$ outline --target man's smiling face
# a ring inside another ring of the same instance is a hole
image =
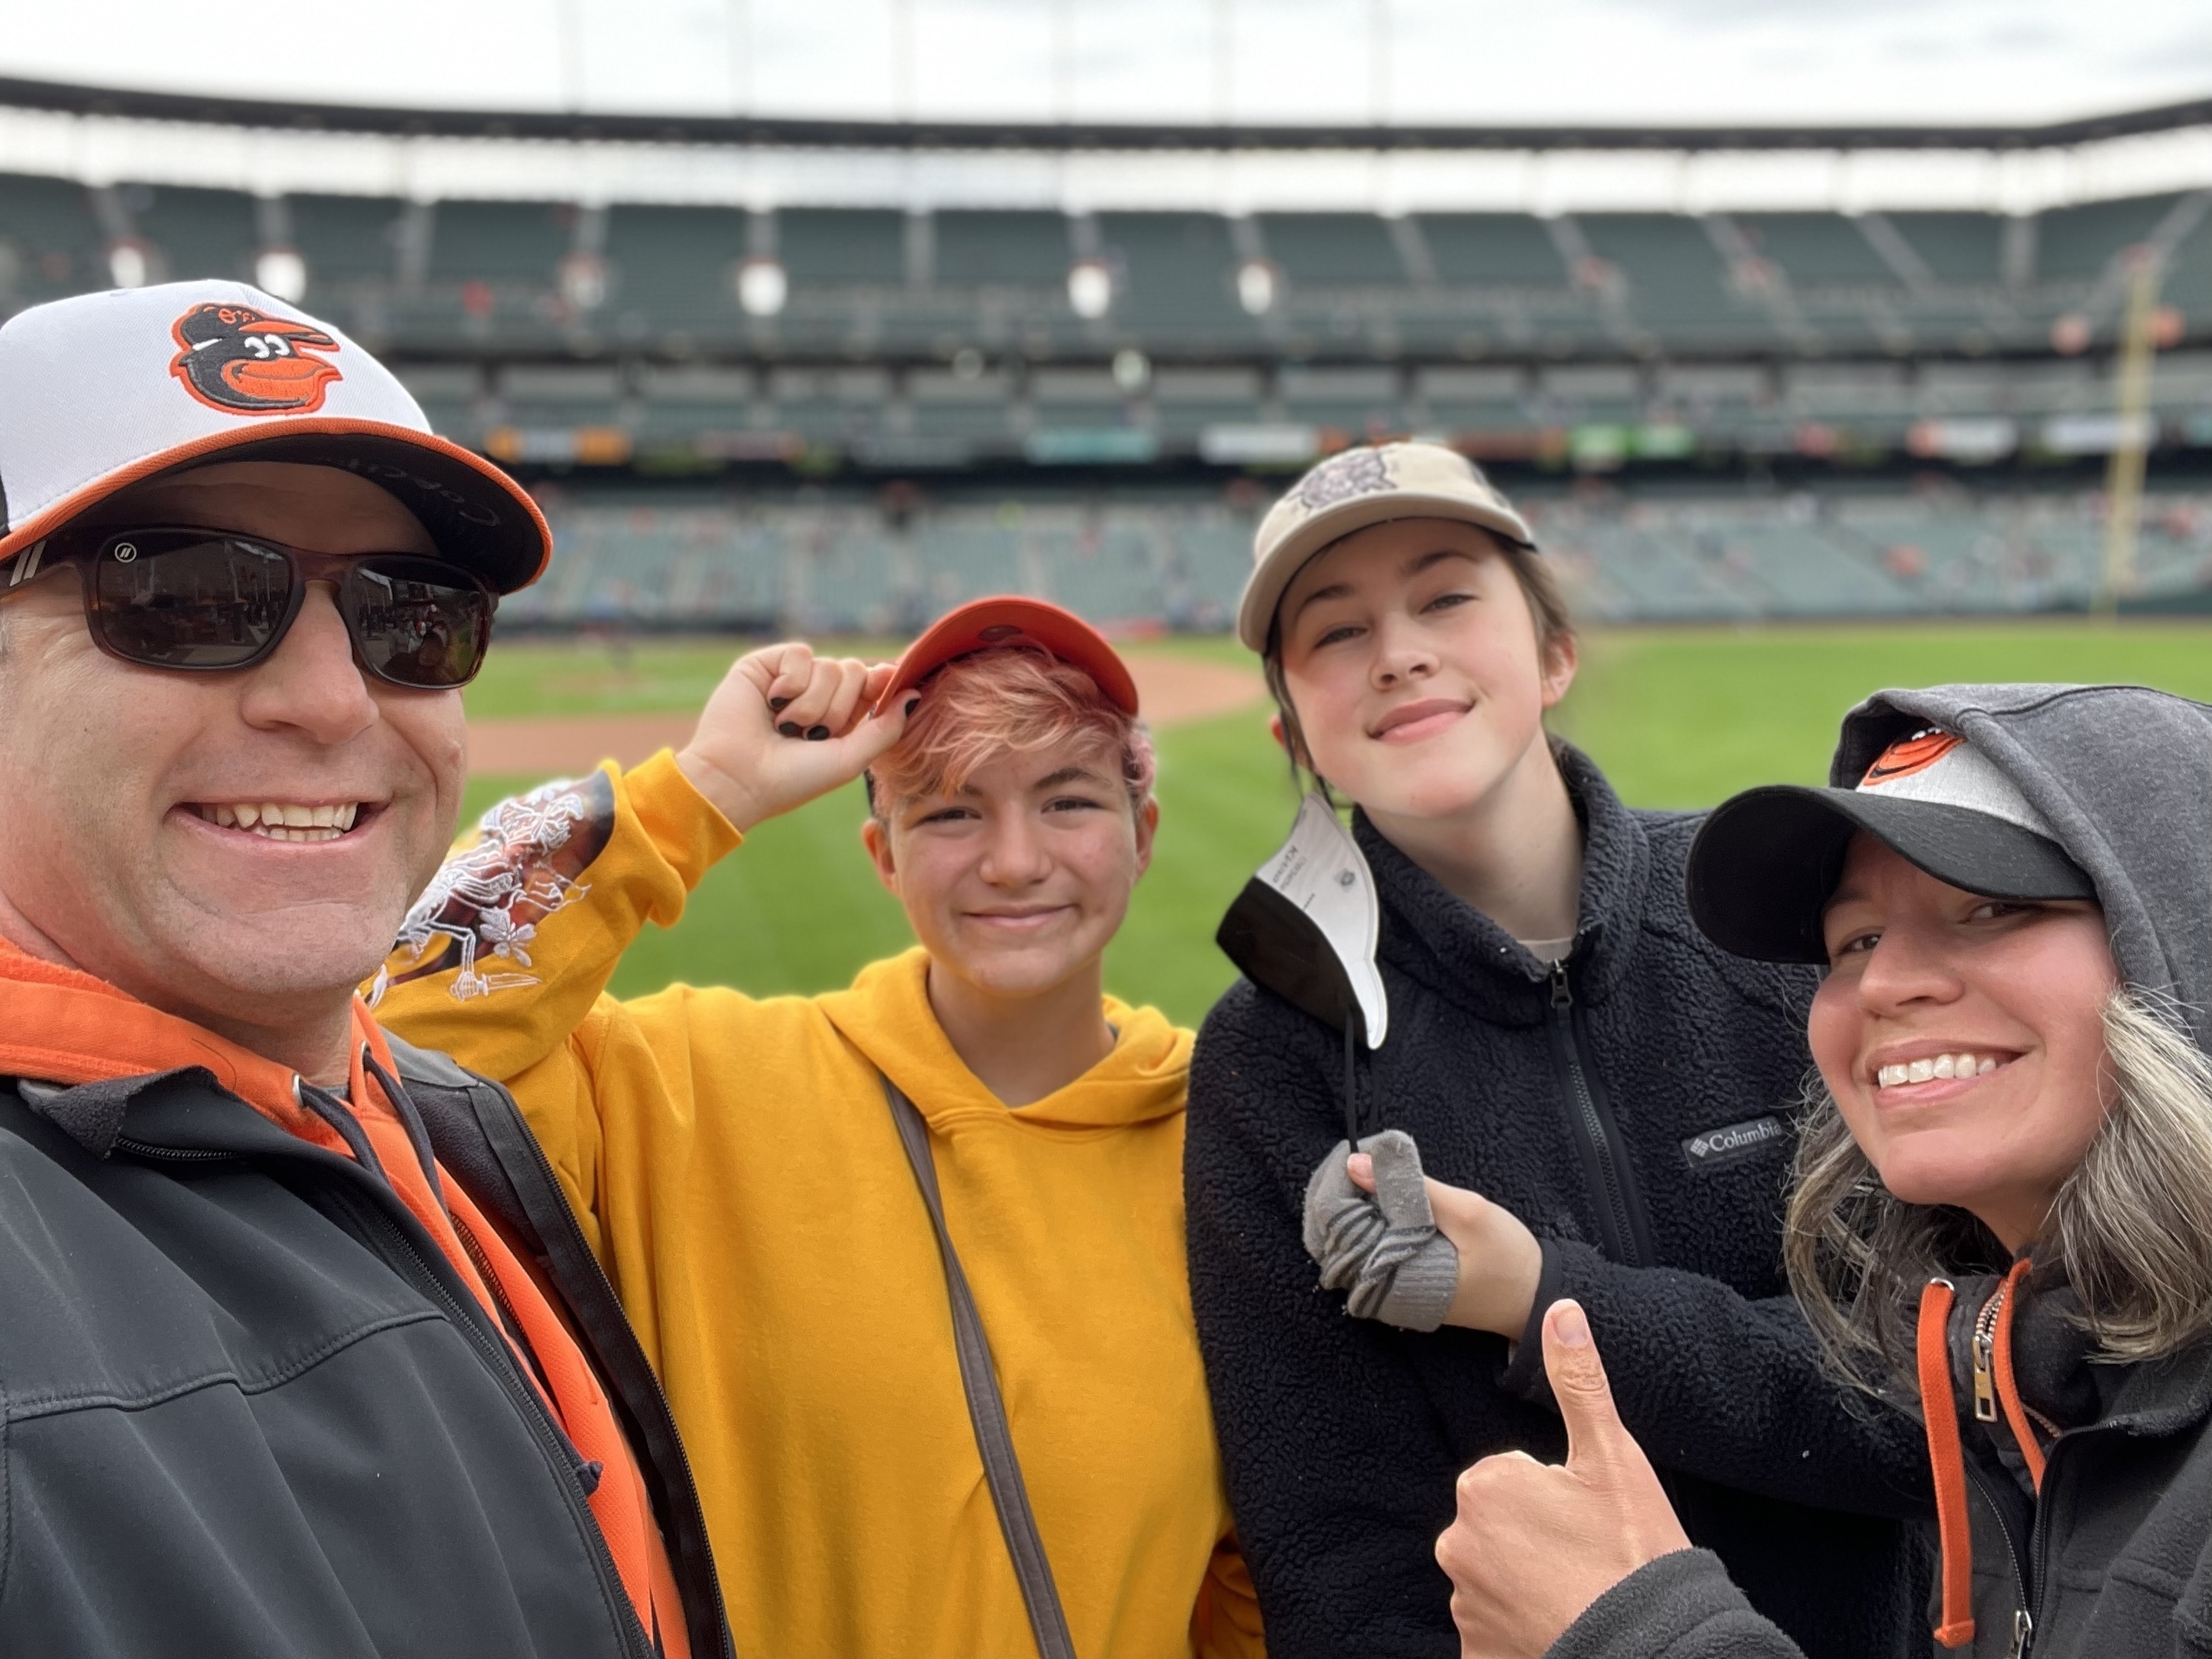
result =
[[[379,964],[409,903],[434,871],[458,820],[465,763],[465,728],[459,691],[403,690],[366,677],[356,664],[329,584],[313,584],[289,633],[270,658],[241,671],[194,674],[136,666],[101,653],[87,631],[76,574],[64,567],[40,578],[6,603],[0,669],[0,932],[32,953],[78,966],[155,1005],[257,1048],[256,1036],[326,1018]],[[222,528],[324,554],[435,553],[423,526],[382,489],[332,468],[242,462],[212,466],[126,491],[97,510],[100,525]],[[272,806],[288,829],[310,832],[271,836]]]

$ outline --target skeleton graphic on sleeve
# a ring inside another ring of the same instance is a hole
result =
[[[373,1005],[389,986],[457,969],[449,994],[464,1001],[538,981],[533,973],[489,970],[495,961],[523,970],[532,967],[530,949],[541,922],[589,890],[577,878],[605,847],[614,824],[613,792],[606,775],[594,772],[585,779],[556,781],[495,805],[480,820],[478,842],[448,859],[408,914],[395,942],[398,952],[413,952],[413,963],[395,975],[388,966],[380,975],[370,1000]]]

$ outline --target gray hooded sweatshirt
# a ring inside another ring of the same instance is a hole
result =
[[[2212,1336],[2155,1363],[2094,1364],[2069,1287],[2033,1278],[2013,1316],[2014,1364],[2026,1403],[2059,1427],[2038,1488],[2004,1426],[1975,1420],[1967,1366],[1973,1319],[1996,1289],[1995,1276],[1960,1273],[1949,1334],[1973,1547],[1972,1636],[1959,1653],[2053,1659],[2150,1659],[2151,1656],[2212,1654]],[[1830,775],[1834,787],[1852,787],[1889,744],[1926,725],[1963,736],[2010,777],[2095,884],[2122,977],[2154,995],[2203,1049],[2212,1044],[2212,708],[2142,687],[1966,684],[1877,694],[1847,715]],[[1794,1659],[1799,1650],[1751,1608],[1711,1553],[1690,1549],[1651,1563],[1601,1596],[1554,1645],[1549,1659]]]

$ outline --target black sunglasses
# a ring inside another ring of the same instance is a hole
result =
[[[33,546],[12,562],[6,586],[12,592],[61,563],[78,570],[88,627],[95,644],[111,655],[138,665],[187,671],[217,672],[248,667],[274,653],[301,612],[310,582],[331,581],[356,659],[368,674],[387,684],[415,689],[452,689],[474,678],[489,645],[497,598],[471,572],[438,559],[409,554],[331,555],[309,551],[245,535],[185,526],[58,533]]]

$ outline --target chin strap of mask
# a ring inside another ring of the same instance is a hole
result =
[[[1344,1024],[1344,1060],[1343,1097],[1347,1144],[1356,1146],[1360,1140],[1360,1122],[1356,1056],[1363,1023],[1357,1007],[1347,1010]]]

